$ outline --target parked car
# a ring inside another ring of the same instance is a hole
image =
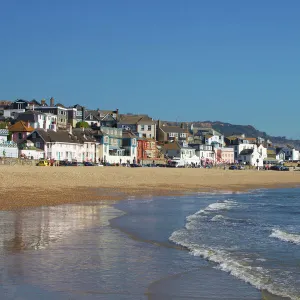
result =
[[[68,161],[64,160],[65,161],[59,161],[59,166],[72,166],[72,163]]]
[[[239,165],[238,168],[238,170],[245,170],[245,167],[241,165]]]
[[[273,165],[275,166],[271,166],[270,169],[271,170],[273,170],[280,171],[282,166],[278,165]]]
[[[284,166],[281,166],[280,172],[281,171],[289,171],[289,168]]]
[[[84,162],[84,166],[93,166],[95,165],[91,162]]]
[[[229,168],[229,170],[236,170],[239,168],[235,165],[231,165]]]
[[[40,160],[37,164],[37,166],[49,166],[49,162],[46,160]]]
[[[141,165],[137,164],[130,164],[130,167],[141,167]]]

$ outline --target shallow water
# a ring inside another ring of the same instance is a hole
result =
[[[219,201],[226,200],[228,195],[208,195],[200,194],[195,196],[173,197],[118,202],[115,207],[106,206],[101,203],[92,203],[36,208],[22,211],[0,212],[0,254],[1,282],[0,291],[1,299],[94,299],[262,299],[262,293],[249,284],[215,268],[216,264],[192,255],[186,250],[168,239],[179,230],[184,230],[186,223],[186,217]],[[243,195],[229,195],[234,197],[246,197]],[[270,299],[276,298],[264,293]]]

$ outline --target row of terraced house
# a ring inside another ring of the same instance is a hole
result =
[[[280,148],[272,146],[271,141],[261,138],[246,137],[242,135],[232,135],[226,137],[212,128],[197,127],[184,123],[175,126],[158,120],[154,120],[147,115],[120,114],[119,110],[89,110],[79,104],[69,107],[56,103],[52,97],[48,103],[44,100],[38,101],[34,100],[28,101],[20,99],[15,101],[0,101],[0,107],[2,126],[0,133],[0,157],[18,157],[38,159],[42,158],[59,161],[63,160],[83,162],[85,161],[117,163],[138,163],[142,164],[163,163],[173,159],[180,159],[188,164],[192,162],[200,165],[211,164],[226,164],[239,163],[257,166],[262,166],[267,163],[276,163],[286,160],[299,161],[299,151],[289,146]]]

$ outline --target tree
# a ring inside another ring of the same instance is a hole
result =
[[[7,123],[5,122],[1,122],[0,125],[0,129],[6,129],[7,127]]]
[[[81,121],[76,123],[76,128],[89,128],[89,124],[88,123],[84,121]]]

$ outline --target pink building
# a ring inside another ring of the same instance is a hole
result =
[[[222,163],[231,164],[235,162],[234,157],[234,149],[232,148],[223,147],[225,148],[220,148],[216,150],[217,153],[216,158],[217,156],[217,161],[218,163]]]
[[[19,121],[12,125],[8,128],[9,130],[12,134],[12,140],[17,143],[21,142],[22,141],[33,131],[34,131],[34,127],[33,129],[29,124],[22,121]]]

